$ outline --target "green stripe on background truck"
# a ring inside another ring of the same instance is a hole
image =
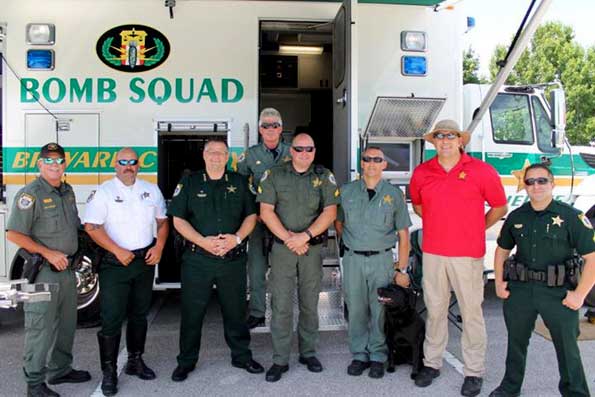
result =
[[[226,139],[232,151],[231,168],[245,148],[258,142],[257,118],[261,108],[273,106],[283,114],[284,137],[288,139],[297,132],[310,132],[317,145],[317,162],[333,169],[340,184],[358,175],[360,148],[366,143],[382,146],[391,160],[386,177],[406,191],[413,168],[431,154],[420,139],[440,119],[467,120],[462,75],[463,38],[468,21],[459,8],[441,0],[254,1],[181,1],[166,8],[163,1],[4,0],[0,15],[2,155],[1,172],[4,194],[0,212],[0,278],[16,278],[21,270],[12,260],[17,247],[5,241],[4,226],[16,191],[37,176],[36,163],[39,147],[54,140],[66,148],[68,164],[65,179],[74,187],[80,211],[84,211],[86,199],[102,182],[114,176],[115,151],[129,145],[140,153],[140,176],[159,185],[166,198],[170,198],[181,175],[203,167],[202,149],[208,138]],[[487,126],[473,139],[470,151],[495,165],[512,188],[515,183],[514,171],[543,157],[537,138],[535,104],[529,109],[530,127],[521,143],[491,142]],[[80,315],[96,312],[97,280],[89,265],[78,270]],[[170,250],[157,268],[155,289],[179,288],[179,266]],[[563,155],[545,155],[566,165]],[[576,172],[576,184],[594,169],[588,168],[583,176]],[[524,201],[511,191],[511,200]],[[541,102],[546,115],[549,105]]]

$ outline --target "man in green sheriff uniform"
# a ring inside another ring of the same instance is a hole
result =
[[[74,193],[71,186],[61,181],[66,167],[64,149],[56,143],[50,143],[42,147],[37,165],[40,171],[40,176],[20,190],[16,195],[7,225],[7,239],[31,253],[43,256],[45,262],[34,281],[40,283],[51,283],[51,302],[24,303],[25,321],[24,356],[24,371],[28,396],[58,396],[59,394],[48,388],[45,381],[47,373],[50,384],[86,382],[92,378],[87,371],[80,371],[72,368],[72,349],[77,319],[77,297],[76,282],[71,260],[78,248],[78,228],[80,224]]]
[[[592,227],[586,216],[567,204],[553,200],[554,178],[549,168],[541,164],[534,164],[527,168],[524,175],[524,183],[530,202],[510,213],[501,230],[495,254],[495,279],[497,295],[504,300],[503,311],[508,334],[508,344],[505,375],[499,387],[491,393],[491,397],[518,396],[523,382],[528,344],[538,314],[542,317],[551,334],[557,356],[560,378],[558,388],[562,396],[590,396],[577,342],[579,332],[578,311],[582,306],[585,298],[595,283],[595,235]],[[577,286],[569,284],[569,279],[564,280],[564,275],[568,270],[568,261],[575,251],[584,258],[584,267],[580,281]],[[515,245],[517,249],[515,269],[524,268],[520,273],[506,267],[508,281],[504,281],[503,264]]]
[[[232,365],[252,373],[264,373],[263,367],[253,359],[249,348],[250,334],[245,320],[246,308],[246,257],[244,241],[253,229],[256,222],[256,207],[253,195],[249,190],[246,178],[236,173],[225,171],[229,155],[227,144],[221,141],[208,141],[203,152],[206,170],[183,177],[175,190],[168,212],[173,218],[174,227],[186,240],[186,247],[182,258],[181,281],[181,312],[180,353],[177,358],[178,364],[172,375],[172,380],[180,382],[186,379],[189,372],[194,369],[199,356],[202,324],[214,284],[216,288],[223,315],[226,341],[231,350]]]
[[[369,376],[373,378],[382,378],[384,374],[384,365],[388,354],[384,329],[384,308],[378,301],[377,289],[390,284],[393,279],[399,285],[407,288],[409,281],[406,271],[409,248],[409,237],[408,228],[411,224],[406,204],[402,192],[382,178],[382,172],[388,166],[382,151],[379,147],[368,147],[363,153],[361,163],[363,178],[352,182],[341,188],[341,201],[337,220],[335,224],[336,230],[344,245],[343,267],[344,273],[344,290],[349,316],[348,332],[350,349],[354,359],[347,369],[349,375],[360,376],[366,368],[370,367]],[[398,258],[406,258],[394,264],[392,249],[398,241]]]
[[[253,146],[239,158],[237,166],[238,173],[249,177],[251,191],[255,194],[257,185],[264,172],[273,166],[290,160],[289,145],[281,141],[282,128],[282,121],[280,113],[275,108],[264,108],[261,113],[259,119],[259,131],[263,142]],[[248,274],[250,282],[250,295],[248,325],[250,329],[264,324],[265,320],[266,300],[266,273],[268,269],[267,256],[264,251],[263,239],[266,228],[259,220],[250,236],[248,251]]]
[[[308,134],[298,134],[293,140],[291,150],[292,161],[274,167],[264,173],[260,181],[257,200],[260,204],[261,218],[275,237],[271,253],[271,269],[269,284],[272,295],[271,300],[272,315],[271,324],[271,332],[273,345],[273,364],[266,374],[266,381],[277,382],[288,368],[293,326],[293,300],[296,278],[298,282],[299,318],[298,330],[300,357],[299,362],[307,366],[310,372],[322,372],[322,365],[315,356],[318,337],[318,300],[322,276],[321,237],[336,218],[337,204],[339,200],[339,192],[333,174],[323,167],[312,165],[316,152],[313,140]]]

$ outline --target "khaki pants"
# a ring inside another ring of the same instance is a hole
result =
[[[423,283],[424,301],[427,308],[426,334],[424,344],[424,365],[437,369],[441,368],[443,355],[448,339],[448,311],[451,295],[451,289],[455,292],[463,322],[463,328],[461,340],[462,352],[464,363],[464,375],[481,377],[485,374],[486,332],[482,309],[484,293],[483,266],[483,258],[457,257],[448,257],[423,253]]]

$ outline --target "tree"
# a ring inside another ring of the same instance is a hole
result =
[[[469,49],[464,51],[463,56],[463,84],[474,83],[485,83],[487,82],[485,78],[480,78],[478,75],[480,64],[478,55],[475,52],[470,46]]]
[[[506,82],[511,85],[544,83],[551,82],[559,78],[566,92],[567,114],[567,135],[571,144],[587,144],[595,134],[595,46],[585,50],[574,39],[574,32],[571,26],[565,25],[559,22],[549,22],[538,27],[529,46],[522,54]],[[496,62],[502,60],[506,54],[507,48],[499,44],[495,49],[490,62],[490,73],[492,81],[500,69]]]

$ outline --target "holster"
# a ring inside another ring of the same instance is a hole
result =
[[[24,261],[23,265],[22,278],[26,278],[30,284],[33,284],[43,265],[45,260],[40,254],[33,254],[22,248],[17,251],[16,255],[21,257]]]

